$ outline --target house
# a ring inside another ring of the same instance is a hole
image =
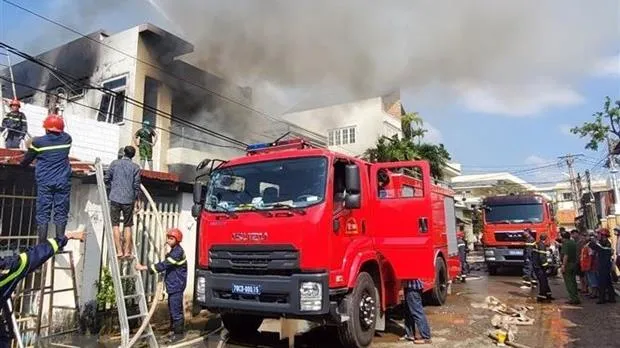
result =
[[[380,136],[390,137],[396,134],[402,134],[400,117],[405,114],[400,99],[400,93],[396,92],[388,95],[353,101],[345,103],[300,110],[299,108],[282,116],[283,120],[299,126],[313,132],[327,137],[327,144],[330,149],[353,156],[362,156],[367,149],[373,147]]]
[[[32,61],[22,61],[12,66],[18,97],[22,102],[48,107],[55,95],[62,94],[69,100],[59,105],[69,123],[74,119],[86,119],[118,127],[118,136],[107,138],[108,143],[117,149],[132,142],[134,134],[145,120],[150,121],[160,135],[153,154],[154,168],[160,171],[177,173],[183,181],[192,182],[196,165],[205,158],[227,158],[243,154],[247,143],[271,141],[287,132],[301,134],[319,144],[326,144],[326,137],[306,130],[301,127],[263,114],[252,108],[252,93],[250,89],[238,86],[184,61],[183,57],[194,51],[192,44],[158,27],[147,23],[113,34],[100,30],[34,57],[54,67],[54,72]],[[84,136],[91,136],[98,127],[85,131]],[[11,77],[6,68],[2,73],[7,78]]]

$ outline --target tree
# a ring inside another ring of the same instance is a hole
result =
[[[620,138],[620,100],[616,100],[613,106],[609,96],[607,96],[604,103],[603,110],[593,114],[594,120],[595,121],[583,123],[581,127],[575,127],[571,129],[571,133],[578,135],[582,138],[590,136],[590,141],[586,144],[585,148],[590,150],[597,151],[600,144],[608,140],[609,132],[616,136],[616,138]]]
[[[390,137],[383,136],[378,139],[375,147],[367,149],[364,154],[364,158],[371,162],[386,162],[416,160],[423,159],[429,161],[431,169],[431,175],[435,178],[440,180],[443,179],[443,169],[451,158],[450,154],[445,148],[443,144],[436,145],[423,142],[424,134],[429,131],[423,128],[423,121],[418,113],[409,113],[402,116],[401,121],[401,126],[403,133],[402,139],[397,135]]]

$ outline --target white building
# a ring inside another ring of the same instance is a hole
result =
[[[371,98],[347,103],[291,112],[282,116],[282,119],[306,129],[325,136],[328,140],[328,146],[335,151],[341,152],[353,156],[361,156],[369,148],[374,146],[379,137],[384,136],[390,137],[396,134],[402,134],[400,118],[404,113],[400,100],[399,92],[391,95]]]

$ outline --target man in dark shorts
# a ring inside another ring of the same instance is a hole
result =
[[[105,182],[109,191],[110,209],[110,213],[113,227],[114,241],[118,257],[124,257],[128,258],[132,257],[133,244],[132,242],[131,229],[133,225],[133,218],[134,206],[139,195],[140,189],[140,167],[132,161],[136,151],[133,146],[126,146],[124,149],[124,156],[120,159],[114,160],[111,164],[105,176]],[[122,212],[124,231],[124,249],[122,246],[119,226],[121,214]]]

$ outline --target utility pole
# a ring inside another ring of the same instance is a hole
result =
[[[580,154],[576,155],[568,154],[567,155],[558,157],[565,162],[568,168],[570,182],[573,201],[575,213],[578,215],[579,214],[580,200],[578,196],[579,192],[573,168],[574,163],[576,157],[584,156]]]
[[[613,148],[609,136],[607,137],[608,149],[608,155],[610,179],[612,186],[614,194],[614,214],[620,214],[620,204],[619,200],[620,196],[618,187],[617,178],[616,174],[618,171],[616,167],[615,158],[613,154]]]

